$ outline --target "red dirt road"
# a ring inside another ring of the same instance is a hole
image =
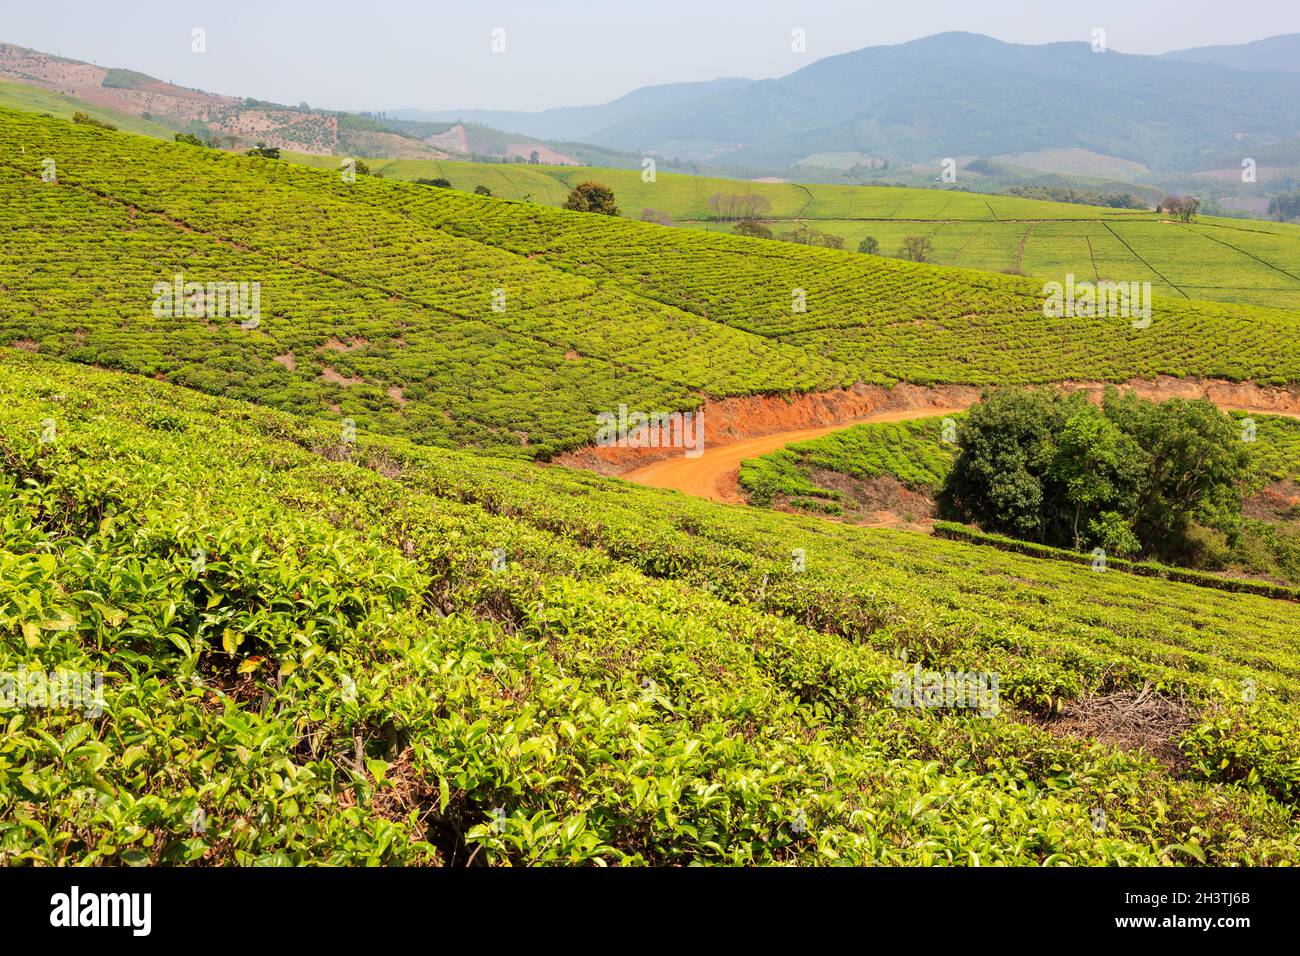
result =
[[[696,458],[676,457],[655,462],[622,475],[624,479],[648,486],[675,489],[694,496],[721,502],[741,503],[745,500],[738,487],[737,477],[741,461],[762,456],[794,442],[812,439],[858,424],[872,422],[889,422],[928,417],[940,417],[963,411],[967,406],[945,408],[927,407],[877,412],[854,420],[819,427],[774,433],[722,446],[710,447],[706,444],[705,451]]]

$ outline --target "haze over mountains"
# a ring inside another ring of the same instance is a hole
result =
[[[1190,49],[1168,53],[1164,57],[1188,62],[1211,63],[1236,69],[1256,71],[1267,70],[1278,70],[1300,72],[1300,34],[1286,34],[1237,45],[1218,45]]]
[[[1213,174],[1219,191],[1230,194],[1243,157],[1255,158],[1261,179],[1275,192],[1300,179],[1300,33],[1235,46],[1198,48],[1157,56],[1094,51],[1089,43],[1011,44],[977,34],[952,32],[820,59],[785,77],[762,80],[731,78],[643,87],[607,103],[534,112],[412,109],[363,115],[260,100],[183,88],[127,68],[108,68],[0,43],[0,81],[36,86],[64,99],[29,101],[24,108],[105,109],[110,123],[134,116],[133,130],[170,138],[171,130],[190,133],[235,149],[261,142],[298,152],[404,159],[470,158],[495,161],[630,167],[655,154],[671,169],[754,178],[771,176],[807,181],[930,183],[943,159],[951,157],[970,173],[962,182],[994,190],[1011,183],[1078,182],[1111,188],[1198,189],[1194,174]]]
[[[1291,55],[1300,37],[1277,37],[1244,46],[1187,50],[1161,57],[1094,51],[1089,43],[1013,44],[970,33],[944,33],[903,44],[873,47],[823,59],[782,78],[754,81],[730,79],[642,88],[607,104],[530,113],[464,110],[398,112],[405,119],[476,121],[542,138],[576,139],[619,150],[648,151],[718,166],[777,170],[818,154],[854,154],[902,163],[929,163],[943,157],[995,156],[1075,147],[1169,171],[1204,168],[1226,153],[1293,140],[1300,134],[1300,56]],[[1230,66],[1276,67],[1284,62],[1292,65],[1261,82],[1259,73]]]

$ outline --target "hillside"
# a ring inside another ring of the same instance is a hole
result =
[[[1240,70],[1261,71],[1281,71],[1300,72],[1300,34],[1288,34],[1235,45],[1218,45],[1187,49],[1164,54],[1168,58],[1186,62],[1209,63]]]
[[[348,184],[337,174],[83,127],[29,114],[0,112],[0,202],[7,211],[0,264],[0,341],[313,415],[355,419],[363,427],[444,444],[543,458],[590,441],[595,413],[628,404],[645,410],[694,408],[704,397],[838,390],[853,383],[1115,381],[1161,374],[1283,383],[1300,381],[1300,318],[1278,309],[1156,298],[1147,329],[1122,318],[1046,319],[1040,282],[581,214],[360,176]],[[181,281],[260,282],[260,317],[255,328],[243,328],[237,316],[202,322],[183,314],[153,314],[154,286]],[[57,157],[58,183],[42,182],[40,159]],[[1021,347],[1012,356],[1002,346],[1013,336]]]
[[[0,89],[0,105],[47,110],[59,115],[70,115],[69,103],[128,130],[171,139],[175,132],[189,133],[226,147],[242,149],[260,144],[317,155],[375,155],[403,159],[437,159],[455,155],[526,159],[537,149],[551,162],[578,162],[547,145],[479,125],[467,127],[458,123],[408,123],[377,116],[291,106],[182,87],[131,69],[104,67],[0,42]],[[42,102],[53,102],[53,110]]]
[[[4,671],[29,664],[105,672],[102,713],[36,708],[10,720],[0,778],[0,859],[7,863],[748,863],[1279,864],[1299,861],[1296,604],[1019,556],[988,548],[711,504],[561,469],[482,459],[359,434],[129,376],[0,349],[0,622]],[[911,667],[999,673],[1000,690],[984,711],[889,706]],[[1105,716],[1118,700],[1149,702],[1154,686],[1161,716],[1135,738]]]
[[[709,200],[717,195],[755,194],[767,201],[763,219],[777,234],[802,223],[842,239],[850,251],[869,235],[878,240],[882,254],[895,255],[907,236],[921,234],[932,241],[931,262],[987,271],[1021,273],[1059,282],[1069,272],[1082,280],[1151,281],[1154,290],[1168,295],[1300,309],[1300,225],[1199,216],[1191,224],[1174,223],[1159,213],[949,190],[786,182],[750,182],[656,171],[654,182],[643,181],[640,169],[622,169],[375,159],[368,161],[374,173],[391,180],[446,179],[466,193],[485,185],[496,197],[561,207],[574,186],[589,179],[612,187],[625,217],[637,220],[647,209],[667,216],[675,225],[726,232],[735,226],[719,219]],[[293,154],[285,158],[321,169],[337,169],[337,160]]]

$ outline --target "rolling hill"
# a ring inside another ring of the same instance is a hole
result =
[[[423,441],[544,459],[591,442],[593,415],[625,403],[644,409],[690,409],[708,397],[839,391],[856,383],[989,384],[1191,376],[1283,384],[1300,380],[1300,319],[1290,310],[1156,296],[1148,328],[1122,317],[1053,319],[1045,316],[1041,281],[588,215],[364,176],[346,183],[339,174],[96,129],[30,114],[0,111],[0,188],[8,228],[0,234],[0,341],[313,415],[329,416]],[[176,310],[153,310],[156,284],[180,281],[260,283],[260,317],[250,330],[236,316],[201,322]],[[43,182],[44,159],[54,159],[58,182]],[[1157,236],[1177,226],[1147,223]]]
[[[469,192],[484,185],[495,197],[561,207],[574,186],[590,179],[612,187],[624,216],[635,220],[650,210],[681,226],[723,232],[734,229],[709,203],[714,195],[755,194],[767,201],[763,218],[777,234],[803,223],[843,239],[845,248],[852,250],[869,234],[879,241],[882,254],[895,255],[906,236],[921,234],[934,244],[929,262],[973,269],[1024,274],[1060,281],[1067,272],[1091,281],[1104,278],[1150,281],[1154,289],[1168,295],[1289,308],[1300,308],[1300,225],[1200,216],[1191,224],[1174,224],[1164,214],[949,190],[786,182],[750,182],[658,172],[653,182],[644,182],[640,170],[430,161],[371,160],[371,170],[388,180],[446,179],[458,190]],[[288,159],[326,171],[338,168],[335,159],[293,154]]]
[[[577,472],[436,450],[338,428],[124,374],[0,349],[0,666],[105,673],[98,712],[36,707],[8,722],[0,781],[0,860],[7,863],[422,864],[1294,864],[1300,851],[1296,814],[1300,692],[1293,603],[1028,557],[950,541],[711,504]],[[898,706],[898,686],[914,670],[1000,675],[977,709]],[[1137,741],[1089,702],[1152,700],[1163,708]]]
[[[550,145],[475,124],[406,122],[375,115],[313,109],[303,103],[296,107],[182,87],[131,69],[108,68],[0,42],[0,104],[26,108],[45,108],[57,115],[68,115],[69,108],[82,109],[126,129],[170,139],[175,132],[189,133],[231,148],[246,148],[260,142],[274,147],[317,155],[354,154],[409,159],[459,157],[527,158],[536,149],[551,162],[579,162]],[[611,153],[586,147],[586,157],[608,158]]]

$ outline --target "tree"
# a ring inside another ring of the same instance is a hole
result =
[[[1000,389],[984,394],[979,403],[971,408],[961,429],[961,450],[939,494],[939,507],[945,515],[965,521],[975,521],[989,531],[1040,542],[1044,540],[1044,477],[1056,454],[1056,436],[1084,399],[1077,398],[1073,409],[1065,406],[1066,398],[1047,391]]]
[[[1199,210],[1200,200],[1194,197],[1186,196],[1169,195],[1163,199],[1158,209],[1176,217],[1183,222],[1190,222]]]
[[[648,222],[671,227],[676,225],[670,214],[666,212],[647,207],[642,210],[640,218],[641,222]]]
[[[437,178],[417,178],[415,183],[440,188],[452,188],[451,182],[445,178],[439,177]]]
[[[1196,565],[1204,559],[1203,549],[1215,536],[1232,543],[1240,530],[1242,490],[1252,472],[1250,458],[1234,420],[1206,401],[1171,400],[1158,405],[1108,388],[1100,407],[1092,404],[1082,395],[1000,389],[985,394],[963,424],[961,449],[938,497],[943,514],[976,523],[989,530],[1053,546],[1084,550],[1098,546],[1115,555],[1147,554],[1165,561]]]
[[[474,192],[476,195],[487,196],[489,197],[493,195],[489,187],[480,184],[475,187]]]
[[[252,148],[248,150],[246,155],[264,158],[274,160],[280,159],[280,151],[278,147],[271,147],[260,141]]]
[[[908,259],[915,262],[925,262],[933,250],[933,244],[929,238],[921,236],[908,236],[903,241],[903,246],[899,249],[898,257]]]
[[[843,238],[812,229],[805,224],[800,224],[794,229],[780,233],[777,238],[783,241],[806,245],[838,249],[843,249]]]
[[[200,147],[205,147],[207,144],[194,134],[188,133],[176,133],[174,136],[174,142]]]
[[[569,210],[594,213],[612,216],[620,215],[613,191],[606,186],[588,181],[580,184],[571,191],[563,207]]]
[[[733,229],[735,234],[752,238],[773,239],[773,232],[768,226],[754,219],[745,218],[737,222]]]
[[[878,254],[879,248],[879,242],[874,236],[866,236],[860,242],[858,246],[858,252],[860,253],[873,255]]]
[[[1300,220],[1300,190],[1276,195],[1269,200],[1268,214],[1279,219],[1277,221]]]
[[[735,194],[714,193],[709,200],[710,208],[715,217],[724,221],[739,220],[757,220],[770,211],[771,205],[767,197],[757,193]]]
[[[530,154],[529,161],[530,164],[540,164],[540,156],[538,150],[532,150]]]
[[[1147,455],[1146,472],[1135,506],[1134,529],[1145,550],[1163,560],[1192,563],[1196,558],[1195,527],[1211,528],[1233,540],[1240,530],[1243,485],[1251,472],[1251,460],[1235,420],[1205,400],[1184,401],[1176,399],[1157,404],[1138,399],[1130,393],[1122,396],[1109,389],[1104,404],[1106,414],[1134,439]]]
[[[354,161],[354,169],[357,174],[362,175],[371,175],[371,168],[363,161],[358,159]]]
[[[1089,405],[1080,409],[1064,424],[1048,474],[1052,487],[1048,496],[1059,494],[1063,507],[1059,512],[1070,519],[1069,533],[1075,550],[1099,546],[1111,554],[1128,555],[1138,551],[1139,543],[1125,517],[1132,514],[1141,477],[1141,463],[1145,454],[1131,436],[1125,434],[1096,407]]]

